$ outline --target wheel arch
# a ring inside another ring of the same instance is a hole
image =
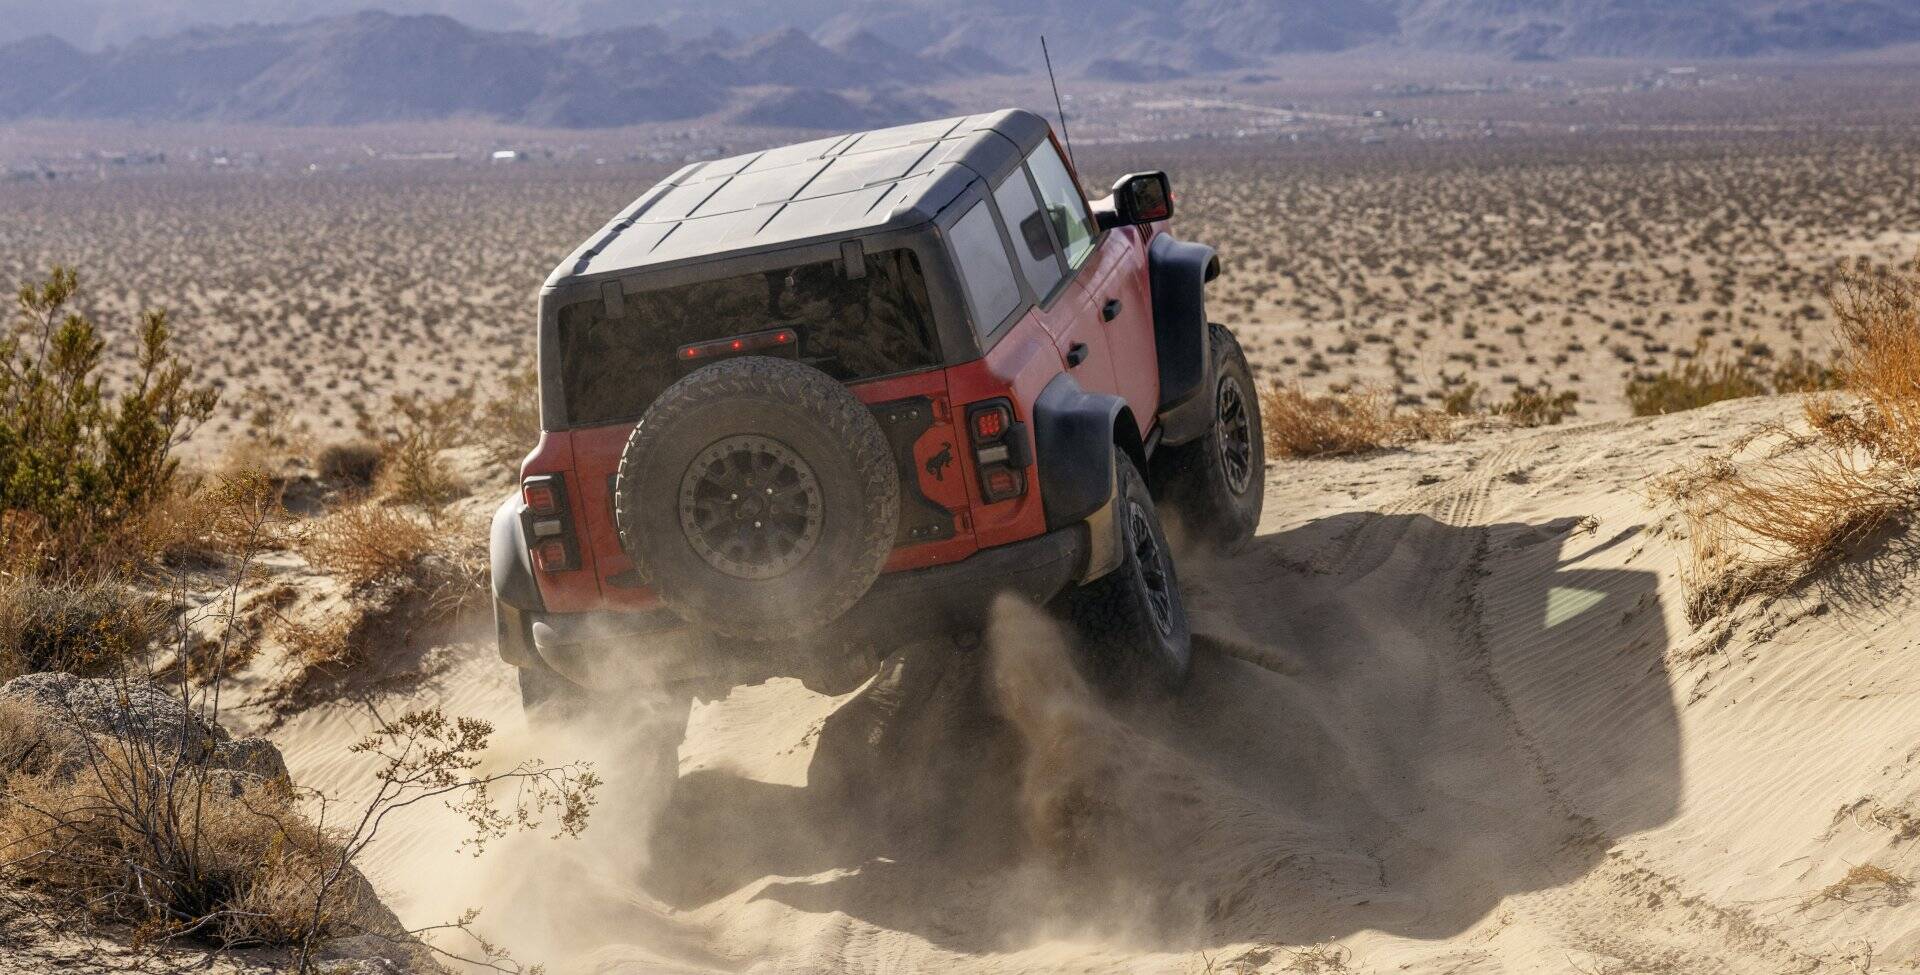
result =
[[[1163,442],[1176,445],[1196,439],[1207,431],[1212,414],[1204,392],[1210,383],[1212,357],[1204,287],[1219,275],[1219,260],[1214,248],[1204,244],[1182,241],[1164,233],[1155,236],[1148,249],[1148,267],[1160,385],[1159,415]]]
[[[1061,372],[1050,381],[1037,398],[1032,410],[1039,483],[1048,530],[1057,530],[1086,520],[1110,501],[1114,482],[1114,446],[1144,457],[1138,426],[1124,400],[1109,394],[1086,391],[1069,373]]]
[[[528,627],[530,614],[544,612],[544,601],[533,572],[530,553],[525,540],[522,516],[523,504],[517,492],[503,500],[496,510],[490,526],[490,584],[494,603],[499,654],[505,662],[522,667],[534,665],[537,661]]]

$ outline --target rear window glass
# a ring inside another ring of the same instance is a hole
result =
[[[935,366],[940,362],[931,306],[920,262],[911,249],[866,254],[864,276],[850,279],[833,260],[623,295],[619,317],[608,318],[604,301],[596,299],[563,306],[558,315],[559,371],[570,425],[593,425],[637,418],[665,388],[695,367],[676,358],[682,345],[789,327],[798,334],[798,358],[840,381],[851,382]]]

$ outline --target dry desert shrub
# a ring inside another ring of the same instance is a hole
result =
[[[227,946],[289,943],[314,920],[310,898],[290,898],[289,892],[311,892],[317,872],[341,856],[340,844],[314,827],[296,808],[293,794],[284,783],[197,764],[150,745],[79,731],[57,711],[12,698],[0,702],[0,754],[9,760],[0,790],[0,861],[10,879],[31,884],[84,910],[91,919],[130,924],[147,940],[191,936]],[[357,890],[343,887],[321,906],[319,923],[326,934],[356,930],[362,919]]]
[[[537,372],[523,371],[512,375],[503,383],[500,394],[486,402],[481,411],[480,441],[490,462],[518,471],[520,462],[541,436]]]
[[[324,516],[307,526],[298,547],[314,567],[344,581],[351,588],[344,606],[320,620],[281,618],[276,635],[300,667],[288,687],[296,690],[305,680],[365,658],[361,655],[416,626],[447,621],[482,603],[488,566],[485,552],[471,543],[484,537],[478,526],[443,517],[435,518],[375,501],[362,501]]]
[[[1832,295],[1843,351],[1837,378],[1857,409],[1829,396],[1808,401],[1806,412],[1814,433],[1808,438],[1783,437],[1787,447],[1744,464],[1720,456],[1676,473],[1662,484],[1687,521],[1693,560],[1689,573],[1688,617],[1697,625],[1753,596],[1778,595],[1813,574],[1855,554],[1920,505],[1920,300],[1920,265],[1891,274],[1856,265],[1844,267]]]
[[[379,761],[374,796],[354,806],[277,779],[216,766],[163,731],[155,738],[90,733],[60,707],[8,697],[0,706],[0,878],[32,887],[90,920],[131,925],[139,943],[191,940],[228,947],[283,946],[295,948],[298,971],[312,971],[315,949],[328,937],[365,934],[407,944],[411,933],[399,928],[355,868],[389,816],[421,802],[440,801],[464,815],[473,830],[463,845],[477,850],[509,833],[552,826],[556,836],[577,836],[586,826],[600,780],[583,764],[551,766],[528,759],[502,771],[481,771],[492,728],[487,723],[426,708],[383,723],[351,749]],[[462,932],[481,946],[482,957],[461,959],[499,971],[526,971],[474,933],[472,913],[434,930]]]
[[[1302,458],[1344,456],[1405,443],[1442,432],[1446,426],[1446,417],[1428,410],[1400,411],[1391,395],[1376,389],[1363,389],[1342,394],[1313,396],[1294,386],[1275,383],[1262,395],[1262,423],[1268,452],[1278,456]]]
[[[359,491],[365,491],[372,488],[381,469],[383,451],[378,444],[363,439],[331,444],[321,450],[316,459],[317,472],[323,480],[344,485]]]
[[[1920,263],[1920,258],[1900,272],[1879,271],[1860,263],[1844,266],[1829,296],[1844,350],[1839,374],[1840,384],[1863,402],[1862,435],[1867,446],[1878,455],[1912,468],[1920,467]]]
[[[117,674],[148,651],[167,632],[173,609],[162,602],[113,582],[51,582],[31,577],[0,578],[0,681],[35,671],[57,670],[86,675]]]
[[[436,535],[425,519],[403,509],[367,501],[340,509],[306,526],[300,550],[315,567],[344,580],[352,587],[378,582],[402,580],[416,573],[423,559],[436,548]]]
[[[394,396],[392,402],[397,419],[395,429],[384,441],[379,483],[381,493],[399,503],[435,509],[463,495],[465,486],[447,468],[439,456],[442,451],[471,441],[474,404],[471,394],[464,391],[440,398],[408,393]]]

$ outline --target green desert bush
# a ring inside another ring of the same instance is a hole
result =
[[[66,572],[114,555],[116,533],[170,493],[178,466],[172,452],[215,408],[215,390],[193,384],[191,370],[173,351],[167,313],[149,310],[141,318],[131,376],[112,394],[102,374],[107,343],[92,320],[72,308],[80,283],[74,270],[57,266],[45,280],[20,287],[15,318],[0,336],[0,516],[0,543],[16,570]]]
[[[1689,357],[1673,367],[1631,381],[1625,393],[1635,416],[1655,416],[1698,408],[1722,401],[1772,394],[1834,389],[1841,381],[1838,371],[1798,352],[1772,368],[1752,357],[1724,355],[1710,356],[1702,343]]]

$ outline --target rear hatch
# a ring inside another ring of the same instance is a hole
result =
[[[580,570],[542,576],[550,610],[588,609],[588,601],[640,607],[653,603],[620,546],[613,515],[613,486],[621,454],[634,424],[664,388],[708,362],[734,355],[772,355],[794,358],[844,383],[869,406],[893,447],[902,489],[899,535],[888,570],[962,558],[974,549],[967,519],[967,486],[958,454],[964,427],[951,408],[930,299],[919,259],[911,249],[866,252],[860,273],[849,274],[840,261],[825,261],[633,292],[566,305],[557,314],[558,362],[543,364],[543,382],[561,385],[568,429],[547,434],[525,474],[560,473],[566,478]]]

